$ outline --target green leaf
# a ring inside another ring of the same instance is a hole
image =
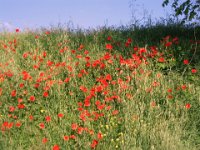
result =
[[[164,0],[164,2],[162,4],[163,7],[167,6],[169,2],[169,0]]]

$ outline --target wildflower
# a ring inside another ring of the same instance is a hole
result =
[[[24,109],[25,107],[25,105],[23,104],[18,104],[17,108],[18,106],[18,109]]]
[[[36,101],[35,100],[35,97],[34,96],[30,96],[29,100],[32,102]]]
[[[30,115],[29,118],[30,122],[31,121],[34,119],[32,115]]]
[[[23,88],[24,86],[23,82],[22,84],[21,82],[19,85],[20,88]]]
[[[49,60],[47,62],[47,66],[49,66],[49,67],[53,65],[55,63]]]
[[[20,32],[19,28],[15,29],[16,34],[17,33]]]
[[[89,107],[90,105],[90,100],[88,99],[87,98],[84,102],[84,106]]]
[[[93,140],[91,145],[91,149],[92,147],[93,149],[97,146],[98,142],[97,140]]]
[[[112,50],[113,48],[114,47],[110,44],[106,44],[106,49],[108,50]]]
[[[98,139],[102,139],[103,137],[102,133],[99,132],[97,135]]]
[[[81,44],[78,49],[79,50],[81,50],[85,47],[83,46],[85,45]]]
[[[77,129],[77,133],[79,134],[83,134],[82,133],[84,129],[83,127],[78,127]]]
[[[24,59],[28,57],[28,53],[24,53],[23,56]]]
[[[196,73],[198,71],[196,69],[192,69],[191,71],[192,73]]]
[[[64,141],[68,141],[69,140],[69,136],[65,136],[63,137]]]
[[[120,112],[118,110],[114,110],[112,113],[114,115],[116,115]]]
[[[171,88],[166,91],[170,93],[172,92],[172,89]]]
[[[39,37],[39,35],[35,35],[35,39],[38,39]]]
[[[134,47],[133,49],[134,51],[138,51],[140,49],[138,47]]]
[[[43,113],[46,111],[42,109],[41,108],[40,112]]]
[[[163,57],[160,57],[158,60],[158,62],[162,63],[166,61],[165,60]]]
[[[66,83],[68,83],[70,80],[70,78],[67,78],[63,81]]]
[[[72,139],[76,139],[76,136],[74,135],[70,135],[71,140]]]
[[[9,109],[10,112],[14,112],[15,108],[14,106],[10,106]]]
[[[85,86],[81,85],[80,88],[81,91],[86,92],[87,92],[87,88]]]
[[[191,108],[191,104],[187,103],[185,106],[186,109],[190,109]]]
[[[45,57],[46,57],[47,53],[48,52],[44,51],[42,56]]]
[[[59,119],[60,118],[64,117],[64,114],[60,113],[58,115]]]
[[[0,89],[0,97],[2,94],[3,89],[1,87]]]
[[[44,92],[43,95],[43,97],[48,97],[49,96],[48,92]]]
[[[168,99],[172,99],[174,97],[172,95],[168,95],[167,97]]]
[[[112,76],[109,74],[108,73],[105,77],[105,79],[109,81],[112,80]]]
[[[165,42],[165,47],[170,47],[172,44],[172,42],[167,42],[166,44]]]
[[[39,125],[40,129],[44,129],[45,128],[45,124],[44,123],[40,123]]]
[[[109,41],[113,38],[110,36],[108,36],[107,39]]]
[[[34,88],[39,88],[40,84],[39,83],[35,83],[37,84],[34,84]]]
[[[48,142],[48,139],[47,138],[43,138],[42,141],[43,145],[44,144]]]
[[[126,42],[126,43],[131,44],[132,40],[131,38],[128,38]]]
[[[86,50],[84,52],[85,55],[89,54],[89,52],[90,51]]]
[[[76,130],[78,127],[79,126],[75,123],[74,122],[71,126],[72,130]]]
[[[185,85],[183,85],[181,86],[182,90],[184,90],[188,87]]]
[[[190,64],[189,63],[189,60],[186,59],[182,62],[186,65]]]
[[[45,118],[46,122],[50,122],[51,121],[51,117],[50,116],[46,116]]]
[[[156,106],[156,102],[154,101],[151,102],[151,107],[155,107]]]
[[[45,34],[48,35],[50,34],[50,31],[46,31]]]
[[[59,145],[55,144],[57,145],[54,145],[52,150],[60,150],[60,149]]]
[[[143,55],[142,54],[147,52],[146,48],[140,48],[139,51],[139,55]]]
[[[15,91],[17,90],[13,90],[11,93],[11,94],[12,97],[16,97],[17,92]]]
[[[14,125],[19,128],[19,126],[20,128],[22,124],[19,122],[18,122]]]

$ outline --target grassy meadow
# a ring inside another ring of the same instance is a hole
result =
[[[104,27],[94,30],[78,30],[74,31],[57,28],[46,30],[22,32],[18,28],[15,33],[4,32],[0,33],[0,150],[72,150],[86,150],[90,149],[105,150],[112,150],[116,149],[125,150],[200,150],[200,28],[176,25],[159,25],[155,26],[134,28],[130,27]]]

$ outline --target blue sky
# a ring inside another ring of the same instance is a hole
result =
[[[132,0],[132,10],[130,7],[131,0],[0,0],[0,28],[4,27],[11,28],[19,28],[23,29],[28,28],[47,27],[51,25],[56,26],[59,22],[63,25],[69,24],[69,22],[73,23],[73,27],[77,27],[86,28],[90,27],[94,28],[100,26],[106,25],[109,26],[114,25],[116,26],[129,24],[131,20],[131,16],[132,12],[136,18],[140,19],[146,14],[151,14],[152,18],[166,17],[167,12],[171,12],[169,8],[161,8],[162,0]]]

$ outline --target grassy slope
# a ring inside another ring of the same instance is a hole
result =
[[[60,29],[53,29],[49,34],[44,32],[38,33],[17,33],[13,34],[5,33],[0,38],[0,123],[1,127],[0,138],[0,149],[50,149],[57,144],[62,149],[89,149],[92,145],[99,149],[189,149],[198,149],[200,146],[200,112],[199,108],[200,104],[200,82],[199,78],[200,66],[199,58],[200,54],[199,44],[191,44],[190,40],[199,40],[199,28],[196,28],[195,33],[193,29],[176,26],[159,26],[154,27],[137,29],[125,28],[118,29],[110,28],[102,28],[97,31],[92,31],[84,32],[80,31],[74,32],[64,31]],[[113,48],[110,50],[106,50],[106,44],[111,44]],[[191,63],[186,65],[182,62],[187,59]],[[169,42],[173,42],[171,46],[167,47],[164,45]],[[190,73],[193,68],[197,69],[197,73]],[[42,130],[40,124],[44,122],[45,128]],[[166,40],[162,39],[170,34],[170,38]],[[44,138],[48,138],[46,143],[41,142]],[[20,107],[22,103],[26,107],[20,109]],[[178,37],[178,44],[173,38]],[[159,62],[158,59],[164,59],[164,62]],[[107,40],[109,35],[112,40]],[[48,92],[48,97],[43,95]],[[51,118],[49,122],[46,119]],[[59,118],[58,114],[62,114]],[[29,118],[33,115],[33,119]]]

